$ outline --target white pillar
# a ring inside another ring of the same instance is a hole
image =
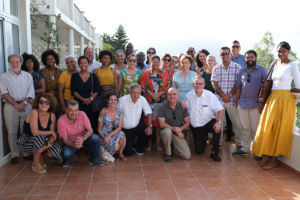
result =
[[[88,47],[92,47],[92,45],[91,41],[88,41]]]
[[[80,46],[81,52],[80,50],[82,56],[84,53],[85,44],[84,43],[84,36],[81,35],[80,38]]]
[[[69,55],[75,56],[74,55],[74,32],[73,28],[69,28]]]
[[[50,23],[53,23],[53,29],[56,29],[56,16],[50,16],[49,19]],[[49,35],[53,38],[56,36],[53,35]],[[51,46],[51,48],[52,48],[52,47]]]
[[[20,28],[19,26],[20,34],[20,53],[27,52],[30,54],[32,53],[31,31],[30,9],[30,0],[21,0],[23,1],[18,1],[18,13],[20,21]]]

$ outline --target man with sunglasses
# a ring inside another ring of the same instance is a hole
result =
[[[186,53],[191,56],[192,56],[193,60],[193,62],[190,68],[190,70],[195,72],[196,70],[195,55],[196,51],[195,51],[194,47],[189,47]]]
[[[232,122],[232,128],[235,135],[235,141],[238,148],[241,148],[241,141],[240,137],[241,133],[241,123],[239,118],[237,109],[234,105],[236,88],[237,75],[242,66],[236,63],[231,61],[230,56],[230,49],[227,47],[222,47],[220,51],[220,56],[222,60],[222,63],[216,66],[213,71],[211,79],[213,87],[216,93],[219,100],[225,109],[228,113],[229,117]]]
[[[224,109],[220,102],[217,98],[213,93],[209,91],[204,89],[205,85],[205,78],[197,76],[193,78],[193,84],[194,90],[190,91],[186,96],[183,103],[184,105],[185,103],[190,115],[191,128],[193,135],[195,147],[195,151],[198,155],[204,153],[207,142],[208,132],[213,133],[211,154],[210,157],[215,161],[220,163],[221,159],[218,155],[222,128],[222,118]]]
[[[259,105],[258,93],[261,86],[262,81],[266,79],[268,73],[266,68],[261,66],[256,63],[257,54],[254,50],[250,50],[245,53],[247,67],[241,69],[238,74],[237,81],[237,85],[235,101],[235,106],[238,107],[238,111],[240,119],[242,126],[242,131],[241,140],[242,148],[234,152],[233,151],[233,155],[249,155],[251,143],[254,139],[260,116],[259,109],[258,111]]]
[[[164,162],[171,162],[171,145],[173,142],[173,153],[183,159],[191,159],[191,152],[187,142],[184,138],[184,131],[189,125],[189,115],[187,109],[182,107],[182,105],[178,103],[178,91],[174,88],[169,88],[167,95],[167,101],[162,104],[159,110],[159,121],[161,129],[160,133],[164,146],[165,150],[165,154]]]
[[[246,67],[245,57],[244,56],[240,54],[241,47],[239,41],[235,40],[234,40],[232,44],[232,48],[231,51],[232,49],[231,59],[232,61],[237,63],[242,67]]]
[[[17,164],[19,160],[19,153],[17,144],[18,129],[23,135],[23,125],[27,115],[32,108],[30,102],[35,96],[35,93],[33,83],[33,79],[31,74],[20,69],[23,61],[21,56],[17,54],[13,54],[8,57],[8,61],[10,65],[10,71],[7,72],[1,75],[0,80],[0,91],[5,102],[3,111],[5,123],[8,135],[8,140],[11,156],[11,164]],[[25,157],[26,155],[22,155]]]

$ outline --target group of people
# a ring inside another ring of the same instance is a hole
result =
[[[0,76],[0,88],[4,104],[3,112],[11,153],[11,163],[19,163],[19,150],[22,150],[24,158],[33,159],[32,170],[40,174],[48,172],[45,157],[53,158],[65,167],[69,166],[76,151],[84,147],[88,147],[89,163],[98,166],[103,166],[101,153],[107,153],[111,156],[118,156],[120,160],[126,161],[128,156],[135,154],[142,155],[153,148],[160,152],[164,149],[164,162],[171,162],[173,154],[184,159],[191,159],[191,151],[187,140],[193,139],[196,154],[203,153],[208,142],[212,144],[210,157],[216,162],[220,162],[219,152],[223,130],[226,125],[227,140],[231,140],[231,132],[234,133],[237,149],[232,155],[248,155],[252,151],[256,160],[261,160],[263,155],[269,158],[262,166],[265,170],[278,166],[277,156],[281,155],[289,157],[291,145],[295,113],[295,101],[291,92],[300,92],[300,72],[297,64],[288,58],[291,47],[287,42],[281,42],[277,48],[279,61],[274,61],[272,92],[264,106],[257,95],[268,73],[267,69],[257,63],[257,53],[252,50],[247,50],[244,56],[240,54],[241,44],[235,40],[231,48],[223,46],[220,50],[221,63],[217,65],[216,58],[203,48],[196,53],[193,47],[188,48],[186,54],[181,54],[177,57],[166,53],[160,58],[153,47],[149,48],[146,53],[138,52],[135,56],[133,45],[129,42],[123,50],[117,50],[114,57],[112,52],[104,50],[99,53],[100,63],[95,60],[93,49],[89,47],[85,48],[84,55],[79,57],[77,61],[71,55],[65,58],[67,70],[63,72],[59,66],[60,60],[58,55],[53,49],[43,52],[41,58],[44,68],[40,69],[40,65],[35,56],[25,53],[21,56],[14,53],[7,58],[12,69]],[[293,79],[296,88],[290,88]],[[22,135],[18,137],[19,128]]]

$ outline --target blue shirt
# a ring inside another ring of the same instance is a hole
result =
[[[184,99],[186,94],[194,88],[193,85],[193,78],[198,75],[197,74],[196,72],[190,71],[189,72],[185,78],[184,80],[183,76],[182,76],[180,71],[178,71],[174,73],[172,83],[172,87],[174,87],[177,89],[179,97],[178,100],[178,102],[180,102]]]
[[[239,64],[241,67],[246,67],[246,64],[245,59],[243,55],[240,54],[234,58],[231,58],[232,61]]]
[[[258,93],[260,89],[263,80],[265,80],[267,76],[268,71],[266,68],[259,65],[256,65],[254,69],[250,72],[248,68],[249,67],[241,68],[238,74],[237,81],[237,89],[241,89],[241,93],[239,101],[239,106],[243,109],[253,109],[258,107],[259,102],[258,97]]]
[[[137,65],[136,64],[136,68],[142,71],[143,72],[148,69],[152,67],[146,64],[145,63],[143,69],[142,69]]]

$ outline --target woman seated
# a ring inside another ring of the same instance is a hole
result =
[[[53,157],[61,162],[62,160],[61,151],[61,147],[55,142],[57,135],[55,132],[55,126],[56,118],[53,112],[55,111],[56,104],[56,100],[51,94],[47,93],[43,93],[38,95],[34,100],[32,104],[33,109],[30,112],[25,120],[23,130],[24,134],[18,139],[17,144],[20,149],[25,152],[30,154],[31,152],[34,156],[31,170],[39,174],[43,174],[47,172],[46,169],[46,165],[44,162],[43,156]]]
[[[126,158],[123,153],[124,148],[126,142],[125,135],[122,130],[121,132],[122,127],[123,115],[121,111],[117,106],[117,100],[118,102],[117,94],[115,93],[111,93],[106,96],[105,101],[105,106],[101,111],[99,116],[98,127],[98,132],[101,137],[100,144],[101,145],[105,147],[108,152],[112,155],[114,155],[116,151],[117,152],[119,153],[119,158],[125,162]]]

